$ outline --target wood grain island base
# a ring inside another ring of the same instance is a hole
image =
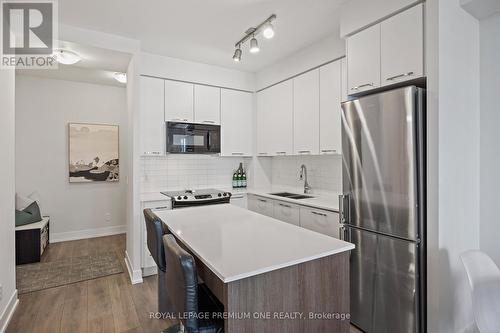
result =
[[[349,332],[350,323],[349,318],[349,253],[343,253],[331,256],[232,282],[225,285],[223,302],[226,310],[229,314],[250,313],[250,319],[229,318],[225,320],[225,332],[285,332],[290,333],[319,332]],[[260,320],[258,316],[265,317]]]
[[[179,242],[195,259],[199,276],[224,306],[225,333],[323,333],[340,333],[349,332],[350,323],[349,282],[349,252],[355,248],[352,244],[237,207],[227,204],[155,212]]]

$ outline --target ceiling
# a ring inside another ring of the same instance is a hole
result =
[[[339,6],[346,0],[140,0],[59,0],[59,19],[61,23],[88,29],[140,40],[142,50],[146,52],[179,58],[253,72],[257,71],[302,48],[316,41],[338,32],[339,24]],[[273,13],[277,15],[275,24],[276,36],[271,40],[259,39],[261,52],[255,55],[248,52],[248,44],[244,47],[242,61],[238,63],[233,62],[234,43],[240,39],[248,28],[256,25]]]
[[[22,75],[28,75],[56,79],[76,81],[101,84],[117,86],[126,86],[114,79],[114,72],[126,72],[131,56],[130,54],[99,48],[86,46],[74,43],[62,41],[58,41],[58,48],[74,51],[83,59],[74,65],[68,65],[58,64],[58,69],[17,69],[16,73]]]

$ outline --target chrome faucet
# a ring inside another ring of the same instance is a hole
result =
[[[302,164],[300,168],[300,174],[299,178],[300,180],[304,180],[304,193],[306,194],[310,193],[311,189],[310,185],[308,184],[307,169],[305,165],[306,164]]]

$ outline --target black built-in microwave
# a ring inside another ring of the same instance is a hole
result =
[[[216,154],[220,153],[220,125],[212,125],[191,123],[175,122],[166,122],[166,153],[191,154]]]

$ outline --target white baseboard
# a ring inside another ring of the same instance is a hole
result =
[[[3,312],[0,316],[0,333],[4,333],[5,332],[19,302],[17,295],[18,295],[17,288],[13,293],[6,307]]]
[[[157,274],[157,267],[155,266],[151,267],[148,267],[142,268],[142,276],[145,277],[155,275]]]
[[[143,283],[142,275],[142,271],[141,269],[137,270],[134,270],[133,271],[131,262],[127,251],[125,251],[125,261],[126,265],[129,275],[132,285],[133,284]]]
[[[55,243],[59,242],[75,240],[107,236],[126,233],[126,225],[121,225],[117,226],[114,226],[99,228],[83,230],[68,232],[54,233],[50,233],[50,243]]]

